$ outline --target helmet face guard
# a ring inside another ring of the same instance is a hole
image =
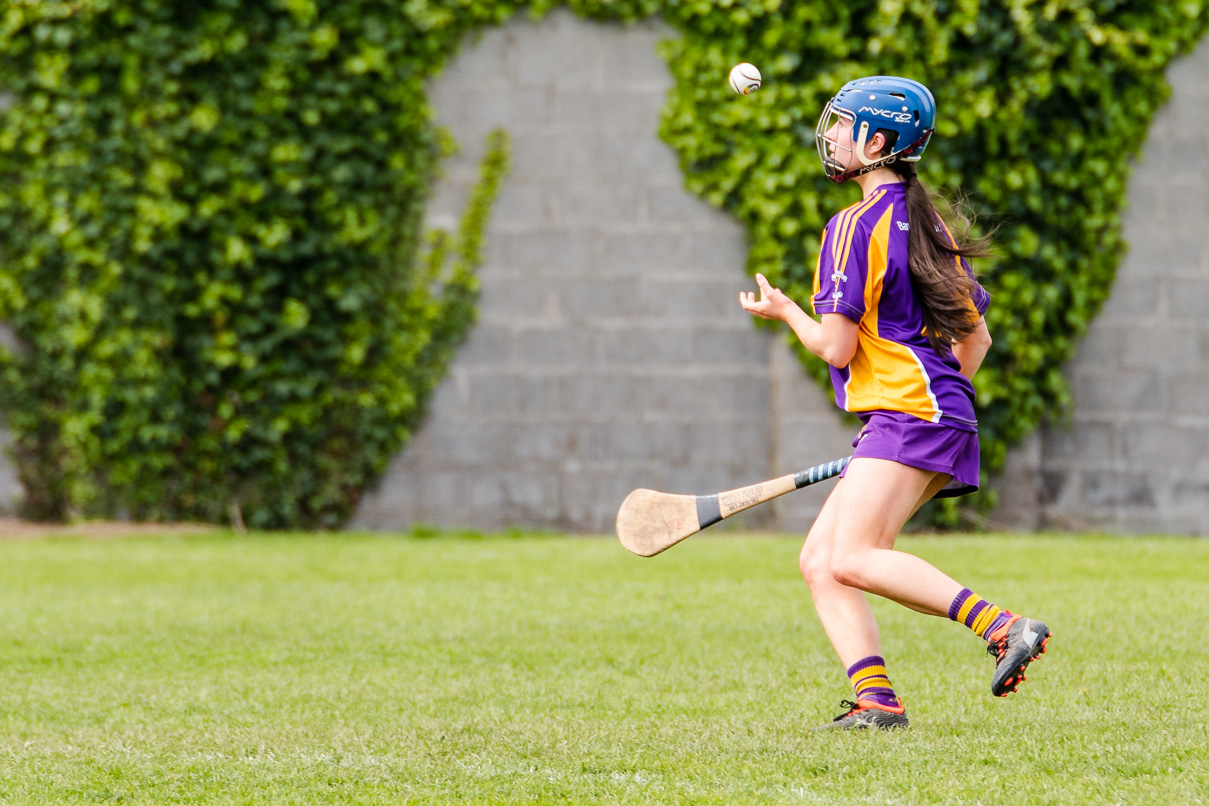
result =
[[[930,91],[919,82],[897,77],[875,76],[846,83],[824,108],[816,127],[816,143],[827,177],[838,183],[898,161],[919,161],[935,128],[935,105]],[[879,129],[896,134],[890,153],[869,158],[865,153],[867,144]]]
[[[820,159],[829,178],[841,182],[850,177],[838,178],[848,172],[852,153],[858,154],[861,162],[865,163],[864,152],[868,134],[867,123],[857,137],[852,136],[855,131],[855,116],[848,111],[835,108],[832,102],[828,102],[820,116],[816,129],[816,143]],[[829,131],[838,133],[837,137],[829,137]]]

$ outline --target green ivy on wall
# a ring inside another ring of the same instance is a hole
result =
[[[23,348],[0,352],[0,402],[16,439],[18,465],[31,506],[40,515],[128,513],[138,517],[226,519],[234,511],[254,526],[338,525],[405,439],[474,315],[474,268],[492,197],[507,166],[506,139],[497,134],[459,235],[423,235],[420,215],[442,148],[422,89],[473,30],[503,22],[521,6],[511,0],[10,0],[0,18],[0,85],[18,100],[0,119],[0,316],[12,326]],[[1167,92],[1164,68],[1209,28],[1204,0],[1160,4],[1102,0],[811,0],[572,0],[577,14],[627,22],[658,14],[681,34],[660,46],[676,80],[660,133],[678,151],[689,189],[741,218],[750,235],[749,271],[762,271],[800,299],[807,298],[822,225],[854,195],[822,178],[811,138],[820,106],[843,82],[860,75],[895,72],[925,81],[939,100],[939,133],[921,166],[925,180],[951,193],[963,188],[985,220],[997,222],[1000,261],[979,267],[994,298],[988,318],[996,342],[977,383],[985,467],[1001,467],[1008,447],[1068,402],[1061,369],[1109,291],[1123,250],[1119,223],[1129,166]],[[737,60],[759,65],[765,88],[743,100],[730,93],[724,76]],[[527,10],[538,17],[556,3],[539,0]]]
[[[496,133],[458,237],[421,238],[421,207],[436,170],[441,143],[424,103],[421,65],[432,56],[418,22],[386,2],[205,2],[80,0],[8,4],[0,23],[0,85],[19,99],[0,124],[0,317],[12,326],[23,349],[0,353],[0,393],[32,515],[64,517],[126,513],[138,518],[227,520],[259,527],[338,526],[402,443],[474,317],[474,275],[490,205],[507,166],[507,137]]]

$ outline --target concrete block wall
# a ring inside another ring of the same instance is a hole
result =
[[[1203,80],[1209,73],[1209,42],[1207,38],[1188,56],[1172,64],[1168,76],[1174,92],[1157,116],[1131,176],[1124,234],[1131,248],[1120,266],[1111,296],[1066,370],[1075,403],[1068,423],[1049,426],[1011,457],[1005,501],[995,517],[1025,527],[1097,529],[1123,533],[1153,532],[1209,535],[1209,158],[1209,90]]]
[[[517,526],[608,532],[618,503],[629,489],[642,485],[675,492],[713,491],[750,483],[848,453],[852,429],[841,423],[829,397],[805,377],[780,339],[754,328],[735,302],[739,290],[751,287],[744,270],[746,246],[738,223],[685,192],[674,153],[657,137],[658,116],[672,81],[653,46],[674,31],[654,21],[628,26],[587,22],[559,9],[538,23],[521,16],[472,40],[429,89],[437,116],[463,146],[428,204],[429,226],[454,229],[475,178],[487,131],[501,125],[512,133],[514,168],[504,184],[488,233],[478,323],[433,402],[426,421],[355,515],[354,528],[405,529],[417,523],[482,528]],[[1041,429],[1010,455],[993,521],[1015,527],[1209,534],[1209,319],[1209,129],[1209,40],[1170,68],[1173,96],[1157,118],[1131,180],[1125,234],[1131,245],[1108,303],[1067,370],[1076,402],[1068,425]],[[741,523],[797,532],[807,529],[831,485],[792,494],[746,515]],[[13,510],[23,494],[10,461],[0,454],[0,512]],[[0,448],[9,438],[0,423]]]
[[[430,407],[428,419],[357,512],[354,528],[400,529],[419,522],[448,527],[498,528],[519,525],[598,532],[611,530],[618,505],[630,489],[642,486],[673,492],[710,492],[742,486],[846,454],[850,437],[831,412],[833,403],[804,378],[783,341],[754,327],[737,303],[738,292],[752,286],[745,273],[746,246],[741,225],[686,192],[676,156],[657,136],[658,118],[673,80],[655,51],[656,40],[674,32],[654,20],[629,27],[588,22],[560,9],[537,23],[521,17],[466,44],[464,51],[429,88],[436,115],[462,145],[428,207],[428,225],[453,229],[476,175],[487,131],[502,125],[512,136],[514,162],[493,214],[481,278],[480,320]],[[734,519],[737,524],[807,528],[825,492],[807,490]]]
[[[617,501],[633,485],[688,492],[728,487],[848,452],[849,429],[841,425],[828,397],[802,376],[793,357],[773,338],[755,331],[730,302],[744,283],[742,234],[736,224],[684,192],[671,152],[655,136],[657,115],[670,80],[653,51],[654,40],[671,32],[652,22],[630,28],[585,22],[559,11],[539,24],[517,19],[471,44],[433,88],[437,113],[469,149],[433,202],[433,222],[452,226],[489,126],[507,125],[518,142],[517,163],[491,228],[492,254],[484,268],[483,324],[457,365],[443,398],[453,406],[437,410],[358,514],[357,525],[398,529],[416,521],[493,526],[511,522],[607,531]],[[1121,267],[1111,299],[1068,369],[1076,404],[1068,425],[1044,427],[1014,451],[998,484],[1003,501],[991,521],[1013,527],[1209,534],[1209,465],[1200,448],[1209,434],[1209,333],[1197,317],[1209,300],[1209,112],[1200,78],[1209,72],[1209,40],[1169,70],[1174,94],[1156,121],[1132,180],[1125,234],[1133,247]],[[505,375],[492,418],[516,442],[477,443],[482,465],[470,466],[433,446],[438,431],[474,429],[474,377]],[[761,525],[795,531],[807,528],[826,490],[789,495],[761,512]],[[521,343],[558,332],[559,356],[540,366],[524,358]],[[463,502],[452,514],[424,491],[439,477],[448,500]],[[551,448],[540,456],[523,455],[515,443],[532,441]],[[583,428],[596,427],[597,451],[584,452]],[[507,488],[529,478],[528,499]],[[572,334],[558,329],[572,320],[583,327]],[[531,403],[544,413],[532,418],[521,410]],[[627,80],[603,83],[619,69]]]

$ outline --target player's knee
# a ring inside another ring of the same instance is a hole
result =
[[[827,553],[813,548],[808,540],[800,553],[799,562],[799,567],[803,577],[808,585],[812,587],[821,584],[832,583],[830,558]]]
[[[843,585],[860,589],[865,589],[866,581],[864,572],[865,566],[861,554],[848,552],[836,552],[831,555],[829,569],[830,575],[835,581]]]

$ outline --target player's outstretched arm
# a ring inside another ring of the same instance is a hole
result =
[[[754,292],[740,292],[740,303],[745,310],[761,318],[786,321],[806,348],[833,366],[840,368],[849,365],[856,351],[859,325],[842,314],[824,314],[820,323],[810,316],[795,302],[778,289],[771,286],[762,274],[756,273],[756,279],[760,292],[758,300]]]

